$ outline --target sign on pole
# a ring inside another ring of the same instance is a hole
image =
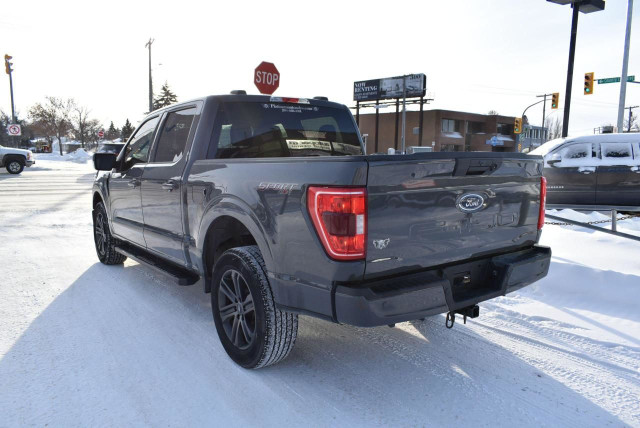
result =
[[[264,61],[255,69],[254,76],[254,82],[260,93],[272,95],[279,86],[280,74],[273,63],[265,62]]]
[[[98,137],[101,138],[105,137],[104,136],[104,130],[100,130],[98,133]]]
[[[618,83],[621,82],[621,77],[611,77],[613,78],[609,78],[597,79],[597,83],[600,84],[614,83]],[[635,75],[633,75],[627,77],[627,81],[630,82],[634,82],[635,80]]]
[[[7,127],[7,131],[8,135],[13,136],[20,136],[22,135],[21,130],[21,125],[17,124],[9,124]]]
[[[353,101],[366,101],[396,98],[403,98],[403,79],[406,79],[404,83],[406,86],[406,98],[425,96],[426,90],[426,75],[422,73],[410,75],[354,82]]]

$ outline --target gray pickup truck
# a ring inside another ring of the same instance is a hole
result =
[[[93,187],[94,238],[98,257],[104,264],[121,264],[129,257],[158,271],[184,286],[199,282],[211,297],[213,316],[220,340],[230,357],[243,367],[256,368],[275,363],[288,356],[297,337],[298,313],[358,326],[384,326],[446,312],[449,327],[457,314],[466,317],[478,316],[478,303],[511,292],[543,278],[548,272],[551,250],[538,244],[544,217],[545,184],[541,157],[510,153],[424,153],[409,155],[364,155],[359,131],[347,107],[322,98],[304,99],[246,95],[241,93],[193,100],[150,113],[141,123],[119,154],[95,154],[94,163],[99,172]]]

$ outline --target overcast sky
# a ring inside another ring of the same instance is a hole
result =
[[[413,73],[426,73],[428,93],[436,100],[428,107],[483,113],[493,110],[505,115],[519,116],[526,106],[536,101],[535,95],[560,91],[563,108],[572,9],[542,0],[426,0],[411,2],[387,1],[255,2],[233,1],[190,2],[186,0],[167,2],[74,2],[57,0],[15,2],[0,16],[0,45],[3,53],[13,54],[15,103],[21,116],[25,116],[30,106],[48,96],[71,97],[90,108],[94,116],[107,126],[112,119],[119,128],[127,117],[136,125],[148,107],[148,56],[144,46],[149,37],[155,38],[152,60],[156,93],[166,80],[181,100],[243,88],[249,93],[258,93],[253,83],[253,69],[262,61],[274,62],[282,75],[277,95],[298,97],[327,96],[332,100],[351,105],[353,81]],[[593,96],[582,95],[583,73],[594,71],[596,78],[621,76],[627,0],[607,0],[605,12],[580,15],[574,77],[570,129],[572,135],[591,133],[594,127],[616,122],[619,84],[596,85]],[[640,76],[640,2],[636,2],[628,73]],[[4,73],[0,89],[0,108],[10,114],[9,78]],[[627,105],[640,105],[640,84],[627,85]],[[533,124],[541,124],[542,106],[535,106],[527,114]],[[562,116],[562,110],[551,110],[547,106],[548,118]]]

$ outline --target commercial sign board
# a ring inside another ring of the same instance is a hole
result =
[[[422,73],[402,76],[354,82],[354,88],[353,97],[354,101],[366,101],[396,98],[403,98],[403,79],[406,79],[406,97],[420,97],[425,95],[426,91],[426,75]]]

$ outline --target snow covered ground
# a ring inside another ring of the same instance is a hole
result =
[[[91,183],[95,173],[81,155],[71,163],[56,155],[37,155],[37,164],[17,177],[0,170],[0,324],[0,426],[138,426],[287,425],[322,426],[640,426],[640,243],[576,227],[546,226],[542,243],[553,247],[554,257],[548,278],[512,295],[481,304],[481,317],[447,331],[443,316],[387,327],[368,329],[337,325],[302,316],[297,344],[287,361],[260,371],[242,370],[228,359],[215,333],[208,295],[204,295],[200,286],[176,287],[130,260],[120,267],[101,266],[95,255],[91,230]],[[640,218],[618,223],[621,231],[640,234]],[[572,211],[560,215],[582,216]]]

